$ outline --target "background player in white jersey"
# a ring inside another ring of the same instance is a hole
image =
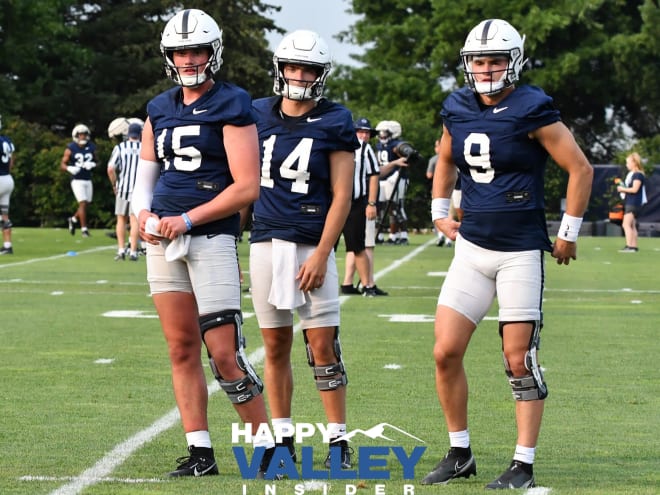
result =
[[[325,81],[331,69],[331,57],[326,43],[314,32],[301,30],[285,35],[273,56],[275,74],[274,91],[277,96],[256,100],[253,105],[258,117],[257,123],[262,154],[261,187],[259,200],[254,205],[250,255],[251,285],[254,307],[264,341],[266,354],[264,375],[274,427],[292,423],[291,404],[293,385],[290,356],[293,339],[293,311],[299,314],[310,366],[325,410],[332,441],[346,433],[345,388],[347,382],[339,338],[339,288],[334,249],[350,208],[354,166],[354,151],[359,147],[350,112],[344,107],[322,97]],[[331,456],[345,469],[351,466],[350,452],[346,441],[340,441],[339,449],[331,447],[325,466],[330,466]],[[292,437],[285,441],[294,457],[295,453]]]
[[[126,133],[127,139],[114,147],[107,166],[107,173],[115,194],[116,235],[118,250],[114,260],[124,260],[126,256],[126,233],[127,225],[130,225],[128,254],[131,261],[138,261],[138,239],[139,235],[136,215],[131,213],[130,201],[132,197],[141,145],[140,141],[142,129],[140,124],[135,123],[129,125]]]
[[[68,226],[71,235],[75,234],[76,228],[80,225],[82,237],[90,237],[87,225],[87,206],[92,202],[93,196],[92,170],[97,166],[96,145],[91,140],[91,131],[85,124],[77,124],[72,131],[73,141],[65,148],[60,165],[61,170],[71,174],[71,188],[78,203],[78,207],[73,216],[67,218]]]
[[[499,311],[499,329],[506,372],[514,397],[518,435],[512,462],[500,477],[487,485],[488,489],[534,487],[533,464],[547,390],[537,355],[542,321],[541,305],[544,279],[544,251],[550,252],[560,265],[576,258],[576,241],[591,189],[593,170],[552,104],[552,100],[541,89],[527,85],[515,86],[524,63],[522,38],[508,22],[496,18],[480,22],[469,34],[461,53],[467,86],[455,91],[445,100],[441,114],[444,122],[439,155],[433,182],[432,218],[437,228],[456,241],[455,254],[439,296],[435,322],[435,342],[436,386],[450,438],[450,450],[433,471],[422,480],[422,484],[443,484],[454,478],[476,475],[476,463],[471,449],[467,414],[468,388],[463,359],[471,336],[497,296]],[[569,174],[566,210],[554,245],[548,237],[544,206],[544,174],[548,154]],[[456,180],[456,165],[461,175],[463,220],[459,223],[449,217],[450,196]]]
[[[13,254],[13,250],[11,234],[12,223],[9,217],[10,198],[14,188],[14,181],[11,172],[15,162],[14,152],[16,148],[10,138],[4,135],[0,135],[0,212],[3,237],[3,245],[0,251],[0,255]],[[2,117],[0,114],[0,131],[2,128]]]
[[[246,357],[242,332],[241,295],[236,241],[239,231],[239,210],[254,202],[259,192],[259,158],[257,133],[249,95],[241,88],[212,78],[222,64],[222,32],[215,21],[201,10],[187,9],[179,12],[168,22],[162,34],[161,47],[167,74],[177,85],[152,99],[147,106],[148,117],[142,135],[142,146],[133,198],[133,211],[138,217],[140,233],[147,242],[147,274],[153,299],[169,349],[174,393],[188,444],[189,456],[178,460],[179,466],[169,474],[174,477],[219,474],[209,434],[207,413],[208,391],[201,356],[202,342],[206,346],[212,372],[243,421],[251,423],[253,435],[261,424],[268,423],[261,382]],[[256,439],[255,446],[266,448],[258,477],[264,477],[267,464],[274,451],[274,442]]]

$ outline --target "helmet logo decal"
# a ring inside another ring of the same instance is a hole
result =
[[[481,38],[481,42],[482,46],[487,44],[488,36],[488,32],[490,27],[492,23],[492,19],[487,21],[484,25]]]
[[[188,22],[190,11],[189,9],[184,11],[182,19],[182,38],[184,39],[188,39],[188,35],[189,31],[188,26]]]

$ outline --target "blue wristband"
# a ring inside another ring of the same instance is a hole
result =
[[[192,229],[193,225],[193,224],[188,215],[185,212],[181,214],[181,215],[186,225],[186,231],[190,231]]]

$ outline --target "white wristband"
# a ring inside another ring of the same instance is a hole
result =
[[[447,218],[449,216],[450,202],[450,198],[433,198],[431,204],[431,213],[432,221],[439,219]]]
[[[570,242],[576,242],[578,237],[579,232],[583,219],[579,217],[574,217],[564,213],[558,232],[557,237],[563,240]]]

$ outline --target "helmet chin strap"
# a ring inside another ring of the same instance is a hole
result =
[[[207,70],[210,65],[210,60],[206,64],[200,65],[195,66],[196,74],[193,76],[186,76],[181,73],[181,69],[185,69],[187,67],[175,67],[182,87],[190,87],[192,88],[197,87],[204,83],[208,79]],[[199,71],[202,66],[203,70]]]

